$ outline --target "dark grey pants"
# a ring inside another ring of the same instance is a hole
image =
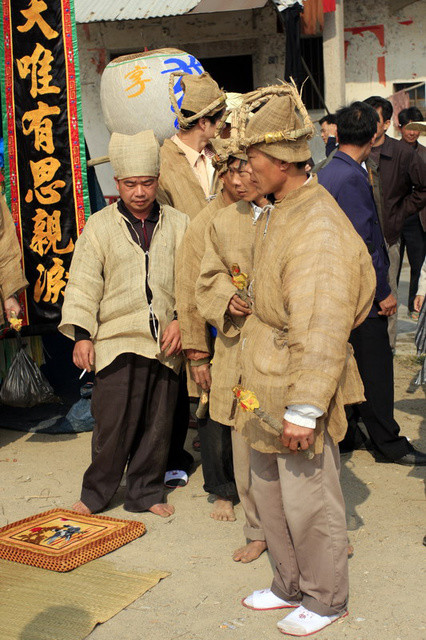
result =
[[[92,462],[83,476],[81,500],[94,513],[105,508],[117,490],[127,463],[126,488],[124,508],[129,511],[145,511],[153,505],[164,501],[164,488],[163,481],[170,444],[170,438],[179,383],[178,377],[173,371],[156,360],[125,352],[96,375],[92,399],[92,412],[96,422],[92,440]]]

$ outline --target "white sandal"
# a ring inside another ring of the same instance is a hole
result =
[[[348,615],[347,611],[338,614],[327,616],[321,616],[307,609],[301,605],[282,620],[277,623],[277,627],[282,633],[293,636],[302,637],[311,635],[319,631],[339,619]]]
[[[265,589],[261,590],[255,591],[253,593],[242,600],[242,604],[246,607],[253,610],[272,610],[285,608],[298,607],[299,603],[298,602],[292,603],[286,601],[278,597],[269,589]]]

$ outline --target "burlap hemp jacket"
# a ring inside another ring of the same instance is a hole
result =
[[[29,285],[23,274],[21,266],[21,252],[20,247],[16,233],[16,229],[5,199],[3,195],[0,195],[0,290],[1,294],[0,317],[0,324],[4,323],[4,317],[3,306],[5,301],[14,294],[18,294]]]
[[[176,306],[181,334],[182,349],[193,349],[204,352],[211,353],[212,349],[210,333],[205,319],[199,313],[195,300],[195,285],[200,272],[200,266],[205,248],[204,240],[206,228],[217,212],[226,206],[222,192],[219,192],[217,196],[190,222],[178,252],[176,274]],[[200,396],[201,390],[192,379],[188,370],[187,382],[189,395],[193,397]]]
[[[166,139],[163,144],[160,150],[160,167],[159,188],[157,201],[163,204],[167,204],[187,214],[191,220],[205,208],[209,201],[204,192],[182,149],[175,144],[171,139]],[[212,195],[216,194],[219,188],[219,180],[216,172],[212,187]]]
[[[120,354],[128,352],[158,360],[178,372],[181,365],[181,356],[165,357],[160,348],[162,334],[174,317],[175,305],[175,256],[189,222],[187,215],[167,206],[160,207],[160,216],[152,237],[149,253],[149,286],[152,292],[152,309],[159,323],[158,340],[152,337],[149,324],[150,312],[145,289],[146,281],[145,253],[132,239],[124,217],[115,203],[90,216],[76,244],[67,284],[59,329],[67,337],[74,339],[74,324],[89,331],[95,350],[95,367],[97,372],[107,366]]]
[[[231,389],[238,383],[240,373],[238,365],[240,329],[244,323],[244,318],[232,321],[226,311],[230,300],[237,290],[232,281],[231,268],[235,264],[251,279],[253,260],[253,248],[256,225],[260,223],[260,218],[255,223],[251,203],[240,201],[220,211],[213,219],[206,232],[204,257],[201,263],[200,275],[196,285],[196,299],[199,312],[211,324],[217,328],[218,332],[214,347],[214,354],[212,362],[212,382],[209,405],[210,415],[217,422],[230,426],[234,424],[234,397]]]
[[[287,405],[310,404],[322,410],[325,415],[316,421],[314,452],[319,453],[323,448],[323,432],[326,427],[335,444],[343,438],[346,430],[345,404],[358,403],[364,399],[363,388],[351,347],[348,343],[349,333],[367,317],[375,294],[376,279],[371,258],[363,241],[335,201],[314,176],[301,187],[277,201],[271,214],[263,217],[256,229],[253,279],[254,313],[246,321],[240,334],[242,385],[255,392],[262,408],[281,422]],[[272,429],[254,415],[237,409],[236,425],[254,449],[264,452],[288,452]]]

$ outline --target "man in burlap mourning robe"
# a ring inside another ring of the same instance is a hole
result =
[[[211,368],[211,381],[209,397],[209,421],[218,431],[226,431],[232,453],[235,482],[246,520],[244,530],[247,544],[234,552],[233,559],[244,563],[256,560],[266,548],[265,536],[255,503],[250,474],[250,447],[244,438],[233,428],[235,411],[232,387],[238,383],[239,375],[238,359],[240,331],[244,318],[237,322],[231,320],[226,310],[232,297],[248,296],[247,285],[251,278],[255,229],[268,204],[267,198],[259,195],[247,169],[246,156],[242,156],[239,166],[240,186],[238,192],[240,201],[219,211],[213,218],[207,228],[204,241],[205,249],[196,286],[196,299],[199,312],[217,331]]]
[[[165,518],[175,512],[172,506],[165,503],[163,480],[169,451],[174,409],[179,387],[178,373],[181,367],[181,348],[179,327],[176,318],[174,286],[175,256],[189,221],[186,215],[166,205],[159,205],[156,199],[159,170],[159,147],[152,130],[130,136],[113,133],[109,147],[109,157],[113,167],[120,200],[91,216],[76,244],[66,291],[59,330],[75,342],[73,360],[79,368],[89,370],[94,366],[96,373],[92,402],[92,411],[96,422],[92,443],[92,461],[84,475],[81,500],[72,507],[80,513],[91,513],[103,510],[115,494],[127,464],[124,509],[135,512],[148,510]]]
[[[169,95],[179,126],[179,131],[170,139],[166,139],[160,151],[161,162],[158,201],[176,208],[185,213],[192,219],[214,198],[219,188],[218,176],[212,164],[213,150],[208,142],[215,134],[217,125],[225,110],[225,94],[208,73],[197,75],[176,72],[171,74]],[[183,448],[188,428],[190,413],[186,377],[182,371],[180,383],[180,388],[172,436],[172,443],[165,481],[167,486],[182,486],[186,484],[193,459]],[[184,92],[181,107],[178,106],[174,92],[174,85],[178,76]]]
[[[279,87],[263,89],[258,96],[267,101],[240,131],[241,142],[247,150],[252,177],[260,193],[274,193],[275,206],[256,226],[252,288],[253,310],[242,327],[240,339],[241,385],[255,393],[263,410],[283,423],[283,432],[281,436],[253,413],[237,412],[236,427],[250,443],[253,490],[267,544],[276,568],[271,588],[255,592],[243,600],[245,606],[257,610],[295,608],[288,616],[277,623],[281,632],[300,637],[314,633],[346,614],[348,593],[347,538],[344,503],[339,480],[339,453],[337,442],[344,437],[346,425],[344,404],[363,401],[363,389],[348,340],[351,330],[365,319],[372,303],[375,289],[375,274],[365,245],[337,204],[313,177],[307,177],[304,167],[310,153],[307,141],[314,133],[314,128],[295,87],[285,84]],[[232,300],[227,312],[238,318],[244,309]]]
[[[0,325],[5,319],[9,320],[14,316],[19,317],[21,310],[20,304],[18,300],[18,295],[29,285],[22,271],[21,262],[21,251],[17,236],[15,227],[12,216],[9,210],[4,196],[0,194],[0,296],[1,300],[0,309]]]
[[[181,81],[184,93],[181,108],[177,104],[171,83],[170,97],[179,125],[179,131],[171,138],[164,141],[160,154],[161,160],[159,190],[159,201],[174,207],[184,212],[192,219],[204,208],[219,189],[218,177],[212,164],[214,152],[209,144],[209,140],[214,137],[217,125],[225,110],[225,94],[209,74],[205,72],[200,75],[182,74]]]
[[[246,192],[241,176],[240,168],[244,157],[237,149],[230,150],[229,141],[217,138],[211,141],[215,152],[213,162],[223,186],[217,197],[190,223],[180,249],[176,285],[177,307],[181,326],[182,346],[190,364],[190,381],[188,386],[191,395],[200,395],[200,389],[207,393],[211,388],[210,362],[214,352],[214,362],[219,338],[214,339],[206,321],[197,308],[195,294],[195,287],[204,253],[206,229],[219,213],[233,207]],[[237,550],[233,556],[235,560],[246,562],[253,560],[265,550],[264,538],[251,495],[243,480],[239,481],[245,472],[238,473],[241,465],[234,459],[230,428],[226,419],[222,423],[212,419],[211,414],[198,421],[204,482],[204,489],[215,497],[211,518],[222,521],[235,521],[233,502],[240,497],[246,513],[245,533],[249,543],[246,547]],[[218,377],[233,377],[232,369],[217,372]],[[218,394],[213,397],[210,392],[210,412],[217,402]],[[252,244],[250,235],[246,241],[246,253],[250,253]],[[243,210],[251,210],[251,206],[241,203]],[[220,385],[218,378],[215,389]],[[234,229],[228,229],[232,236]],[[228,416],[233,407],[229,406]],[[194,380],[197,388],[194,392]]]

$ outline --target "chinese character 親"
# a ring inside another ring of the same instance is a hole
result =
[[[43,257],[51,248],[55,254],[65,254],[74,251],[74,243],[71,238],[66,248],[57,248],[57,244],[61,242],[62,236],[60,221],[61,211],[55,210],[52,214],[48,214],[45,210],[36,208],[36,216],[33,218],[34,224],[33,236],[29,248]]]

